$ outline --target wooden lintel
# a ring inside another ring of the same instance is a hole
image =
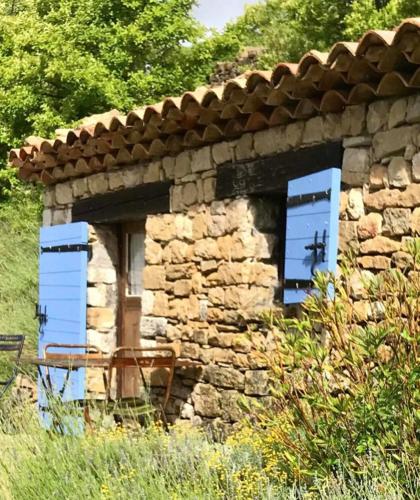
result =
[[[218,168],[216,184],[216,198],[221,199],[244,195],[252,195],[270,193],[287,193],[287,184],[289,180],[332,167],[341,168],[342,163],[343,151],[341,142],[331,142],[283,153],[272,157],[241,163],[228,163]]]
[[[170,209],[170,199],[169,192],[172,182],[155,182],[96,196],[86,199],[80,200],[74,203],[72,211],[72,218],[73,222],[84,221],[92,223],[108,223],[132,221],[144,219],[148,214],[167,213]]]

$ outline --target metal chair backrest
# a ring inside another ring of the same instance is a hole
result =
[[[4,394],[14,381],[17,375],[18,367],[24,344],[25,339],[25,335],[0,335],[0,352],[9,353],[11,354],[9,361],[13,364],[10,375],[4,379],[0,379],[0,400]]]
[[[44,346],[44,359],[68,359],[70,355],[72,359],[96,359],[101,358],[105,356],[105,352],[103,351],[95,345],[91,344],[80,344],[58,343],[49,343]],[[58,352],[52,352],[50,351],[55,348],[56,349],[68,349],[70,350],[83,349],[87,352],[82,353]]]
[[[137,367],[139,371],[144,384],[145,384],[145,378],[143,372],[143,368],[169,368],[169,375],[167,383],[167,389],[165,393],[164,400],[162,407],[164,412],[170,395],[170,390],[173,380],[176,361],[176,352],[171,346],[167,346],[148,348],[125,346],[120,346],[114,350],[111,357],[109,366],[108,379],[109,384],[108,386],[107,399],[110,399],[110,394],[113,369],[132,367]],[[155,353],[161,355],[152,355]],[[166,356],[163,355],[165,352]]]
[[[44,346],[44,359],[56,359],[77,360],[100,359],[106,357],[106,353],[94,344],[81,344],[59,343],[49,343]],[[106,375],[106,369],[103,367],[103,380],[105,392],[106,394],[108,391],[108,381]],[[48,366],[45,366],[45,372],[47,381],[50,387],[52,387],[50,371]],[[62,395],[69,380],[70,370],[67,370],[67,375],[63,385],[59,393]],[[52,352],[51,349],[67,349],[67,352]],[[72,353],[68,350],[78,350],[82,349],[86,352],[80,353]]]

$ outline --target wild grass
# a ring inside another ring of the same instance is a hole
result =
[[[312,489],[302,485],[286,485],[284,478],[268,468],[263,452],[252,439],[252,433],[234,435],[223,444],[211,441],[204,432],[190,427],[174,426],[168,431],[153,423],[146,427],[99,426],[79,436],[63,435],[47,431],[40,425],[35,406],[28,404],[13,405],[9,400],[0,405],[0,498],[7,500],[27,500],[43,498],[90,499],[98,500],[135,498],[155,500],[182,499],[190,500],[207,499],[233,500],[318,498],[332,500],[373,499],[406,499],[393,472],[371,459],[372,469],[365,468],[357,475],[349,475],[339,471],[328,480],[315,481]]]
[[[24,333],[27,337],[25,349],[30,351],[35,349],[37,337],[37,323],[34,317],[34,306],[37,301],[38,245],[38,234],[40,223],[40,207],[39,194],[34,191],[30,193],[23,193],[17,192],[16,196],[0,204],[0,333]]]

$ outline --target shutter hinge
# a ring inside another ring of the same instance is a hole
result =
[[[326,199],[330,200],[331,194],[331,189],[327,189],[329,190],[299,195],[291,196],[287,197],[287,207],[291,207],[314,202]]]
[[[282,282],[284,283],[284,288],[287,289],[305,289],[305,290],[313,288],[314,285],[312,280],[296,279],[286,279]]]
[[[87,244],[69,244],[65,245],[59,245],[55,246],[41,247],[41,253],[55,253],[74,252],[78,252],[85,251],[90,252],[90,246]]]

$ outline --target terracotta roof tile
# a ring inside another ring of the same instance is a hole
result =
[[[69,178],[167,155],[174,155],[183,150],[237,137],[248,131],[255,131],[324,113],[341,112],[345,106],[367,102],[383,97],[402,95],[414,92],[420,88],[420,17],[404,20],[394,31],[372,30],[366,32],[358,42],[337,42],[328,53],[313,50],[305,54],[298,64],[280,62],[272,71],[249,71],[223,85],[211,88],[201,87],[177,97],[168,97],[159,103],[135,109],[125,116],[115,109],[103,114],[86,117],[75,130],[57,129],[55,139],[49,140],[38,137],[29,137],[23,147],[11,150],[9,156],[10,165],[19,169],[20,178],[30,182],[54,183]]]

